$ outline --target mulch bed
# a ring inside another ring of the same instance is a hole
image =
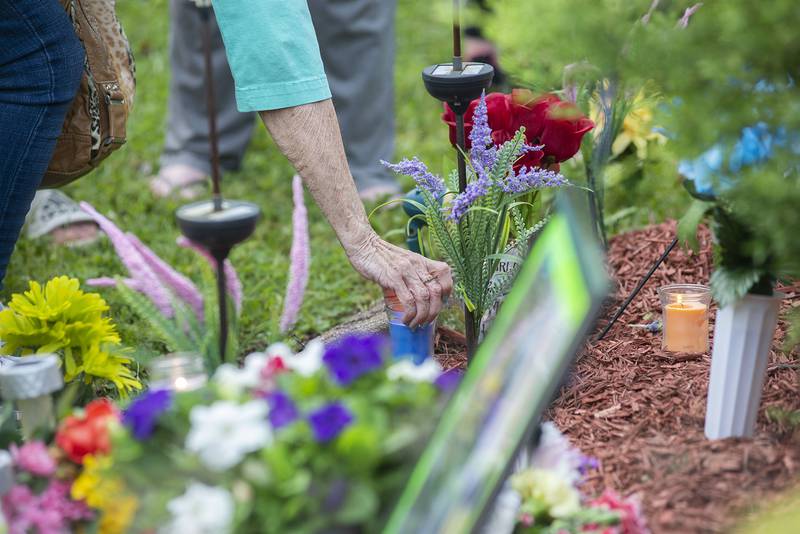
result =
[[[602,467],[588,476],[586,491],[591,494],[608,487],[627,495],[635,494],[640,498],[653,533],[729,532],[743,514],[800,481],[800,434],[767,419],[767,408],[800,409],[800,356],[797,352],[787,353],[780,349],[788,326],[781,320],[772,349],[755,438],[708,441],[703,431],[710,360],[710,355],[676,355],[660,351],[660,334],[633,327],[659,318],[660,310],[657,288],[672,283],[708,283],[711,269],[711,237],[705,228],[700,234],[701,250],[698,255],[676,248],[602,341],[587,343],[558,399],[554,402],[548,415],[585,454],[597,457]],[[617,283],[615,302],[611,302],[597,331],[676,235],[674,221],[612,238],[609,248],[609,268]],[[463,346],[456,332],[440,332],[437,355],[445,368],[464,366]],[[783,311],[800,305],[800,284],[782,289],[787,295]]]

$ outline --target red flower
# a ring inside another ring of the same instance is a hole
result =
[[[545,167],[558,171],[559,163],[569,159],[577,153],[584,135],[594,127],[594,123],[583,115],[574,104],[562,101],[554,94],[548,93],[537,95],[527,89],[514,89],[511,94],[493,93],[486,96],[488,117],[494,144],[499,145],[513,138],[520,127],[524,126],[526,142],[530,145],[545,145],[542,151],[528,151],[515,165],[517,169],[522,166],[535,167]],[[471,131],[474,111],[479,101],[475,100],[469,105],[464,117],[466,141],[466,148],[471,148],[469,137]],[[450,138],[452,145],[456,144],[455,114],[446,103],[442,119],[450,128]]]
[[[575,155],[580,148],[582,137],[594,127],[594,122],[582,115],[579,109],[574,104],[567,102],[559,102],[548,108],[547,117],[541,137],[541,143],[545,145],[545,153],[554,157],[556,162],[565,161]]]
[[[110,440],[108,425],[110,419],[119,418],[118,413],[111,402],[106,399],[96,399],[87,405],[82,416],[71,415],[65,418],[59,427],[55,439],[56,443],[74,463],[82,464],[85,455],[98,453],[107,454],[110,450]]]
[[[618,513],[620,517],[620,523],[616,526],[603,529],[600,534],[647,534],[650,532],[647,526],[638,500],[634,498],[625,499],[615,492],[607,489],[602,495],[591,502],[590,506],[596,508],[604,508]],[[586,531],[593,532],[598,532],[597,528],[590,528]]]

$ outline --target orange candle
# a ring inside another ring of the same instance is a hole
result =
[[[679,286],[668,286],[660,291],[663,308],[663,324],[662,349],[669,352],[703,353],[708,350],[708,339],[709,327],[708,310],[710,302],[710,292],[703,286],[681,285]]]

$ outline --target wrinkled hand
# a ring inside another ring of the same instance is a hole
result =
[[[443,301],[452,293],[453,283],[449,266],[445,263],[431,260],[381,240],[377,235],[372,234],[347,254],[354,268],[364,277],[378,284],[386,291],[393,291],[404,306],[405,314],[402,320],[412,328],[432,322],[442,309]]]

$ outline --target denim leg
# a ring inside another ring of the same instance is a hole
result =
[[[0,0],[0,284],[4,278],[7,266],[34,195],[48,166],[66,114],[80,84],[84,62],[84,52],[65,11],[57,0]]]

